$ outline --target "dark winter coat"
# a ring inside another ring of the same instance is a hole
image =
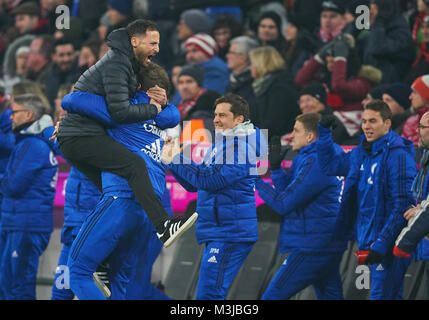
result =
[[[111,49],[94,65],[86,71],[79,79],[75,85],[74,91],[88,92],[106,97],[108,111],[114,121],[119,124],[135,123],[152,119],[157,115],[157,107],[147,103],[131,105],[129,99],[135,96],[138,87],[137,77],[140,67],[138,62],[135,58],[130,42],[129,37],[125,29],[121,28],[114,31],[107,37],[107,43]],[[67,136],[84,136],[101,135],[105,134],[103,127],[95,121],[87,117],[73,113],[68,113],[61,122],[58,137]]]

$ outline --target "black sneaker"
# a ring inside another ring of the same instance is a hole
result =
[[[105,297],[109,299],[111,296],[111,291],[109,277],[109,267],[108,263],[104,262],[97,267],[97,271],[93,273],[93,277],[94,281],[97,286],[102,292]]]
[[[171,219],[166,221],[164,225],[164,231],[161,233],[157,233],[158,238],[164,243],[164,247],[168,247],[175,241],[188,229],[194,224],[198,216],[196,212],[191,215],[186,217],[179,217]]]

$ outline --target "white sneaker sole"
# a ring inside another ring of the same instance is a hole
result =
[[[188,220],[184,223],[182,227],[178,229],[178,230],[174,236],[175,237],[171,237],[164,243],[164,247],[168,247],[172,244],[186,231],[194,224],[198,217],[198,213],[196,211],[194,214],[190,216]]]
[[[99,277],[97,273],[95,271],[93,274],[93,279],[97,287],[101,290],[103,294],[106,298],[110,298],[111,296],[111,292],[109,289]]]

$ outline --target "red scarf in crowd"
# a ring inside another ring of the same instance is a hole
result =
[[[177,106],[178,109],[180,113],[180,119],[183,120],[187,117],[191,109],[193,108],[197,101],[199,97],[202,93],[206,92],[206,89],[202,89],[196,93],[193,98],[185,102],[182,99]]]

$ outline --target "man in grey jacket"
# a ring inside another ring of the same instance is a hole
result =
[[[102,191],[101,171],[106,171],[119,175],[127,180],[141,206],[142,206],[164,243],[169,239],[175,239],[194,223],[185,219],[171,219],[161,204],[160,200],[156,195],[148,175],[145,161],[131,152],[124,146],[107,135],[104,127],[93,119],[74,113],[70,113],[61,121],[57,135],[63,155],[80,171],[84,174]],[[129,99],[134,97],[138,87],[137,76],[141,66],[147,66],[150,62],[152,57],[159,52],[159,29],[153,21],[138,19],[129,24],[126,28],[121,28],[113,31],[107,38],[107,44],[111,48],[104,57],[82,75],[75,85],[74,91],[89,92],[106,97],[108,110],[113,120],[119,124],[126,124],[140,122],[152,119],[158,114],[167,103],[165,90],[155,87],[148,90],[147,94],[151,98],[150,103],[137,104],[131,105]]]

